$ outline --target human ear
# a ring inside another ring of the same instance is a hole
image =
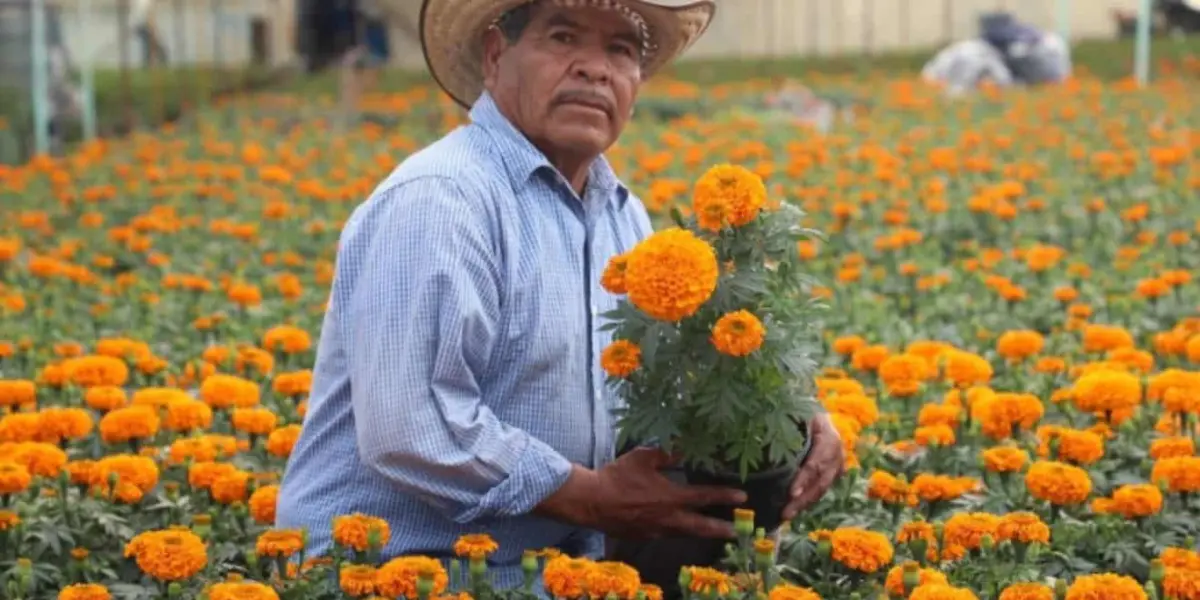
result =
[[[494,85],[499,68],[499,59],[507,44],[501,32],[493,27],[485,31],[483,38],[483,49],[481,66],[484,86],[489,89]]]

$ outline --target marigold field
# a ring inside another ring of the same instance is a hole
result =
[[[1200,260],[1200,118],[1197,83],[1166,79],[1147,89],[1086,79],[1042,91],[989,92],[951,103],[915,83],[875,78],[824,78],[815,84],[872,100],[852,121],[825,135],[726,109],[763,91],[760,81],[698,89],[682,82],[656,83],[643,92],[646,106],[610,155],[615,167],[663,225],[674,207],[688,215],[694,180],[715,163],[743,164],[764,178],[773,201],[793,201],[826,239],[801,245],[800,252],[818,284],[810,292],[827,300],[819,400],[830,410],[847,450],[847,473],[815,508],[801,514],[778,541],[743,529],[727,572],[687,569],[680,579],[695,598],[997,600],[1200,599],[1200,462],[1195,443],[1200,424],[1200,300],[1193,272]],[[526,552],[527,586],[496,591],[487,584],[487,556],[496,549],[485,531],[458,541],[455,561],[378,556],[390,527],[369,515],[347,515],[331,525],[339,547],[328,557],[305,556],[303,532],[272,529],[279,476],[302,425],[318,331],[331,279],[340,224],[396,163],[466,118],[426,87],[370,99],[367,109],[382,120],[341,132],[330,123],[328,105],[296,96],[259,96],[217,107],[191,121],[0,171],[0,597],[20,600],[132,598],[284,599],[525,597],[540,588],[559,598],[656,599],[661,594],[625,565],[572,559],[547,548]]]

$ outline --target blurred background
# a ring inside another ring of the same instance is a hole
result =
[[[38,152],[55,153],[76,141],[162,125],[228,95],[257,90],[294,89],[331,97],[338,93],[337,69],[346,45],[332,22],[342,0],[0,0],[0,162],[19,162]],[[1134,73],[1136,18],[1144,3],[1152,14],[1146,34],[1152,37],[1145,60],[1161,69],[1190,64],[1197,53],[1200,3],[1194,0],[950,0],[722,0],[712,28],[675,69],[676,75],[704,83],[719,81],[731,70],[742,76],[781,76],[818,71],[845,72],[864,68],[917,72],[938,50],[958,40],[978,35],[981,15],[1002,11],[1037,29],[1056,33],[1069,41],[1075,70],[1107,78],[1127,77]],[[399,89],[424,77],[416,27],[421,0],[382,0],[390,50],[375,90]]]

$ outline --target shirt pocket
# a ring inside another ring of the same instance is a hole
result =
[[[557,259],[531,252],[523,254],[513,279],[505,317],[509,321],[504,340],[523,370],[531,376],[544,375],[558,376],[575,375],[585,367],[588,338],[586,315],[581,312],[586,302],[583,277],[574,273],[570,262],[564,257]]]

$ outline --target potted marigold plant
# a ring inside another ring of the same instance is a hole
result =
[[[619,445],[654,444],[680,457],[689,483],[725,485],[746,490],[758,526],[771,531],[780,524],[792,477],[807,447],[806,422],[815,412],[815,354],[819,348],[814,316],[819,305],[810,292],[812,281],[799,269],[798,242],[817,233],[800,227],[802,211],[787,202],[767,203],[767,190],[760,176],[736,165],[716,165],[695,182],[692,214],[686,221],[678,211],[672,211],[676,226],[654,233],[625,254],[612,258],[601,280],[610,292],[624,295],[604,326],[613,332],[613,342],[603,351],[602,364],[624,402],[618,411]],[[718,508],[710,513],[731,520],[733,508]]]

